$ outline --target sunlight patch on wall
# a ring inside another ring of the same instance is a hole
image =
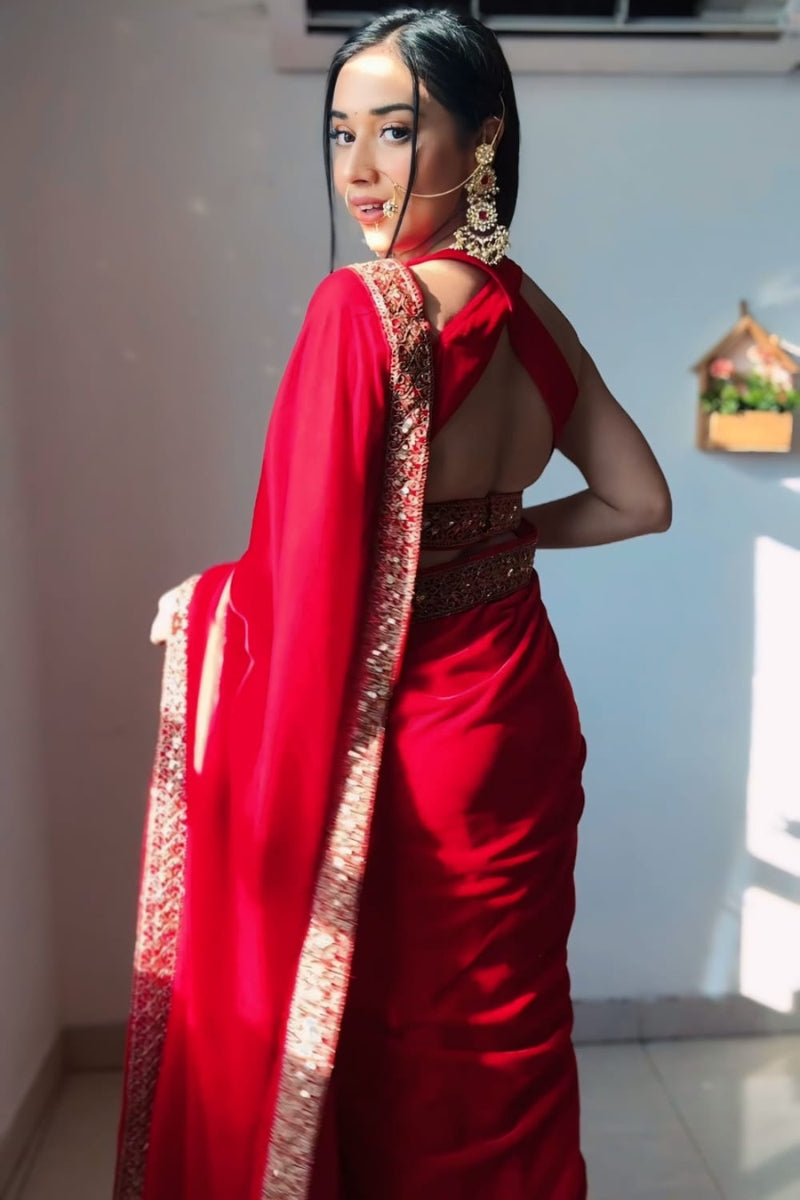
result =
[[[800,958],[796,952],[800,942],[800,905],[758,887],[750,887],[744,893],[742,907],[740,989],[743,995],[775,1011],[789,1013],[794,1010],[795,994],[800,992]]]
[[[755,572],[755,634],[750,757],[747,810],[747,849],[753,856],[800,879],[800,685],[800,623],[797,616],[800,606],[800,551],[767,537],[756,539]]]
[[[746,847],[750,857],[749,877],[752,883],[743,893],[740,966],[741,993],[780,1012],[792,1012],[800,985],[800,845],[800,643],[800,625],[796,616],[800,602],[800,551],[768,537],[758,537],[755,547],[755,632],[750,761],[747,796]]]

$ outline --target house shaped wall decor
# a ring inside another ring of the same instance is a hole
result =
[[[738,323],[692,368],[698,374],[699,392],[697,423],[697,447],[705,451],[751,452],[788,452],[792,445],[793,413],[800,405],[800,348],[792,346],[764,328],[750,313],[746,301],[741,301]]]

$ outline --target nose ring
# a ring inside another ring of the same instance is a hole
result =
[[[398,185],[392,181],[394,192],[392,199],[386,201],[383,205],[383,213],[386,218],[390,218],[398,214],[399,208],[396,198],[397,195]]]
[[[394,190],[392,199],[385,201],[382,207],[384,218],[390,218],[397,215],[399,211],[399,206],[396,199],[399,185],[392,181]],[[346,207],[350,207],[349,195],[352,184],[348,184],[345,190],[344,199]]]

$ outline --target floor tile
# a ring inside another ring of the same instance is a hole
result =
[[[584,1150],[589,1170],[589,1200],[800,1200],[800,1038],[770,1038],[582,1046],[578,1051],[582,1096]],[[115,1073],[75,1074],[68,1079],[24,1188],[13,1200],[110,1200],[122,1077]]]
[[[720,1200],[721,1195],[707,1171],[702,1158],[682,1124],[641,1046],[627,1044],[581,1047],[577,1050],[582,1098],[582,1141],[588,1169],[590,1200]]]
[[[769,1037],[661,1043],[649,1043],[646,1050],[727,1200],[800,1200],[800,1037]]]
[[[31,1172],[21,1192],[21,1200],[109,1200],[112,1192],[116,1134],[121,1094],[121,1076],[116,1072],[74,1074],[67,1078]]]

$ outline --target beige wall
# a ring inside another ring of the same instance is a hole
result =
[[[9,401],[13,383],[3,346],[0,342],[0,611],[0,1146],[21,1100],[54,1042],[58,1027],[58,998],[54,971],[47,833],[40,763],[40,740],[34,665],[36,658],[29,555],[30,544],[17,464],[17,443]],[[8,321],[8,308],[3,304],[0,320]]]

